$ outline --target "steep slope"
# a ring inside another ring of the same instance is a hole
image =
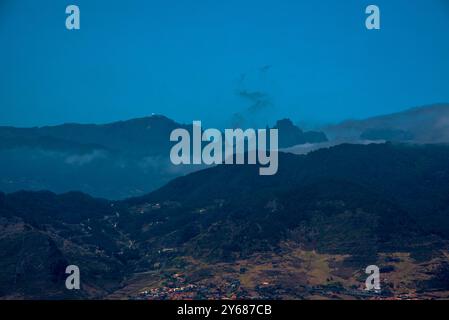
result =
[[[239,226],[230,233],[234,238],[230,241],[237,246],[234,251],[239,254],[251,249],[252,244],[242,240],[250,235],[250,240],[263,246],[259,240],[278,242],[288,232],[300,227],[301,223],[322,214],[327,219],[331,217],[330,212],[341,213],[347,211],[368,213],[374,221],[372,232],[380,237],[404,236],[404,242],[413,234],[426,235],[438,234],[449,239],[449,221],[447,217],[449,197],[446,191],[449,187],[449,148],[436,146],[418,147],[386,144],[365,146],[345,145],[315,152],[307,156],[281,154],[278,174],[269,177],[259,176],[256,166],[220,166],[179,178],[160,189],[142,198],[131,199],[127,202],[136,209],[157,204],[158,208],[136,218],[139,225],[159,222],[147,231],[147,235],[165,233],[169,235],[168,243],[182,243],[186,238],[200,235],[218,220]],[[207,243],[215,243],[218,247],[221,240],[214,241],[211,236]],[[360,230],[355,227],[349,229],[356,233]],[[377,222],[383,227],[376,229]],[[338,235],[337,231],[329,237]],[[228,235],[225,231],[220,237]],[[339,246],[337,240],[333,246]]]
[[[448,297],[449,282],[444,275],[448,256],[449,224],[449,166],[449,148],[445,146],[419,146],[384,144],[380,145],[343,145],[302,156],[281,154],[278,174],[270,177],[260,177],[256,166],[220,166],[181,177],[147,196],[128,200],[130,216],[121,222],[122,227],[139,238],[140,246],[156,248],[137,263],[137,268],[164,275],[162,283],[153,277],[136,280],[127,294],[151,290],[146,296],[154,298],[169,296],[171,285],[178,286],[184,284],[171,275],[184,275],[186,281],[197,288],[186,290],[186,297],[202,298],[197,292],[209,292],[206,297],[222,296],[285,298],[302,298],[316,295],[334,298],[340,294],[363,298],[364,269],[371,264],[380,265],[385,283],[383,295],[427,298]]]
[[[70,298],[76,299],[101,297],[118,287],[126,271],[125,265],[118,254],[128,247],[128,239],[115,230],[109,219],[115,214],[109,202],[78,193],[71,193],[58,196],[48,192],[20,192],[8,195],[0,194],[0,267],[2,271],[0,277],[0,296],[7,298],[49,299]],[[80,267],[84,291],[70,291],[65,289],[65,268],[69,265],[76,265]]]

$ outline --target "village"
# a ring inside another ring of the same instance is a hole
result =
[[[267,282],[262,282],[258,285],[250,292],[243,288],[239,280],[229,278],[218,285],[214,283],[189,283],[186,279],[185,275],[180,273],[175,273],[167,278],[160,287],[145,290],[131,298],[137,300],[243,300],[271,300],[294,299],[308,299],[312,297],[316,298],[333,299],[337,300],[349,297],[353,299],[368,300],[412,300],[420,298],[413,294],[394,296],[387,290],[383,291],[369,291],[362,289],[348,289],[338,285],[328,286],[302,286],[300,292],[296,292],[290,289],[277,285],[272,285]]]

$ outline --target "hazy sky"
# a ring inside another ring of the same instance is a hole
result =
[[[0,0],[0,125],[32,126],[70,122],[92,122],[101,123],[159,113],[181,122],[201,120],[208,126],[228,126],[234,113],[242,113],[246,121],[272,121],[281,117],[289,117],[296,122],[315,124],[334,122],[349,118],[359,118],[398,111],[415,106],[449,101],[449,0],[312,0],[273,1],[255,0],[156,0],[69,0]],[[81,9],[81,31],[68,31],[65,27],[65,6],[76,3]],[[374,3],[381,8],[381,31],[368,31],[365,27],[365,7]]]

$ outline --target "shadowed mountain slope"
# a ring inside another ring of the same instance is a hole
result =
[[[131,275],[143,272],[163,275],[165,270],[189,270],[193,265],[191,259],[205,263],[213,269],[217,263],[231,264],[241,261],[251,264],[255,255],[291,257],[293,247],[316,252],[322,255],[345,257],[341,267],[354,272],[380,260],[385,256],[405,252],[415,264],[439,260],[448,249],[449,227],[449,147],[436,145],[415,146],[395,144],[374,144],[370,145],[344,145],[314,152],[306,156],[280,154],[278,175],[270,176],[258,176],[258,166],[219,166],[200,171],[178,178],[148,195],[117,202],[96,199],[77,193],[58,195],[46,192],[36,193],[23,192],[0,196],[0,208],[3,258],[2,291],[5,296],[21,293],[26,296],[66,296],[60,280],[62,265],[75,262],[85,265],[90,297],[103,295],[126,283]],[[20,270],[32,270],[34,259],[26,259],[33,251],[45,253],[50,264],[40,264],[35,277],[27,282],[16,282],[25,273]],[[432,273],[435,277],[421,285],[420,289],[446,285],[440,274]],[[39,289],[43,282],[53,281],[54,294],[45,295]],[[205,282],[209,277],[196,275],[194,279]],[[28,245],[22,239],[30,239],[34,245]]]

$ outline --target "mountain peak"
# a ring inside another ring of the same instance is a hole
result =
[[[290,119],[284,118],[276,122],[274,129],[278,129],[279,135],[279,148],[288,148],[297,145],[308,143],[315,143],[324,142],[328,141],[326,135],[321,132],[315,132],[313,131],[305,132],[294,124]]]

